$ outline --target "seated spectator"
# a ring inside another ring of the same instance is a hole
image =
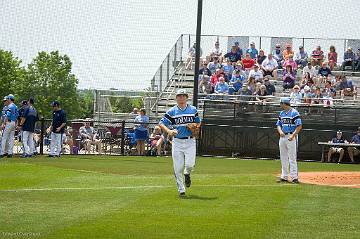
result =
[[[246,73],[243,69],[243,66],[241,62],[242,61],[238,61],[235,66],[235,68],[233,72],[233,76],[237,70],[238,71],[240,72],[240,75],[244,76],[246,79],[247,75]]]
[[[210,50],[208,60],[211,61],[213,61],[211,60],[215,57],[217,57],[221,63],[222,61],[222,49],[221,51],[219,43],[217,40],[214,45],[214,46],[215,47]]]
[[[199,93],[207,94],[211,94],[213,90],[211,84],[210,79],[208,75],[201,75],[201,80],[199,82]]]
[[[338,163],[341,163],[342,160],[345,152],[344,148],[339,146],[334,146],[330,148],[328,154],[328,162],[332,162],[332,158],[331,160],[332,155],[337,154],[339,154],[339,158]],[[348,143],[343,137],[343,135],[341,131],[337,131],[336,137],[332,139],[329,143]]]
[[[311,57],[311,62],[313,66],[317,65],[321,66],[322,63],[324,58],[324,52],[322,51],[320,46],[317,46],[315,50],[312,52]]]
[[[355,162],[354,157],[355,156],[356,156],[360,154],[360,150],[359,147],[348,147],[348,153],[350,158],[353,163]],[[358,127],[357,132],[352,138],[351,140],[351,144],[360,144],[360,127]]]
[[[289,54],[291,55],[288,55],[288,59],[283,62],[283,66],[284,70],[287,66],[288,65],[290,65],[292,67],[293,71],[295,71],[296,72],[298,67],[296,62],[293,59],[293,55]]]
[[[344,54],[344,60],[342,64],[342,70],[345,71],[345,67],[347,66],[351,66],[353,71],[355,67],[354,68],[355,58],[355,54],[353,52],[351,47],[350,46]]]
[[[310,77],[310,73],[308,72],[307,72],[302,79],[300,83],[300,88],[302,88],[306,85],[307,85],[311,86],[309,84],[311,81],[311,84],[314,84],[313,78]]]
[[[282,63],[284,59],[283,60],[283,55],[281,51],[281,46],[280,44],[276,44],[275,49],[274,51],[273,49],[272,55],[274,59],[275,59],[277,63],[279,68],[283,67],[282,66]]]
[[[253,42],[250,43],[250,49],[249,47],[246,51],[246,54],[249,53],[251,58],[255,60],[256,59],[258,55],[258,51],[255,47],[255,43]]]
[[[261,65],[262,63],[266,58],[265,53],[264,55],[264,50],[262,49],[259,50],[259,55],[257,57],[256,61],[258,65]]]
[[[208,64],[207,67],[210,70],[211,74],[214,74],[217,68],[218,69],[222,67],[222,66],[219,62],[219,58],[217,57],[213,57],[213,61]]]
[[[285,45],[285,49],[282,54],[283,56],[283,60],[286,61],[288,60],[290,55],[292,55],[293,57],[294,53],[295,52],[293,52],[291,44],[287,43]]]
[[[310,77],[311,78],[315,77],[317,75],[315,67],[314,68],[310,62],[306,64],[308,65],[304,67],[303,70],[303,77],[305,77],[306,73],[309,73]]]
[[[86,153],[90,153],[91,149],[91,145],[95,145],[97,149],[99,154],[103,153],[102,152],[101,141],[98,137],[98,135],[94,128],[90,126],[90,120],[86,118],[86,123],[85,121],[84,126],[80,127],[79,132],[86,151]]]
[[[232,62],[236,62],[240,60],[241,60],[242,57],[238,51],[238,48],[234,45],[233,44],[231,51],[225,54],[224,57],[229,59]]]
[[[246,78],[242,75],[240,75],[240,71],[236,71],[234,75],[233,76],[230,81],[229,92],[230,95],[235,95],[233,94],[239,93],[239,92],[241,89],[245,79]]]
[[[354,62],[354,67],[355,69],[353,70],[357,71],[360,71],[360,49],[358,49],[356,56],[356,58]]]
[[[302,46],[299,47],[299,52],[297,52],[296,56],[295,61],[297,64],[299,66],[303,68],[307,66],[308,62],[308,55],[306,51],[304,51],[304,47]]]
[[[207,68],[208,64],[207,61],[204,61],[202,65],[202,66],[199,71],[199,75],[208,75],[210,78],[212,74],[211,72],[209,68],[208,70],[208,66]]]
[[[231,79],[234,69],[235,69],[232,62],[228,59],[227,59],[225,64],[223,64],[223,68],[222,66],[224,72],[225,78],[225,79],[227,82]]]
[[[307,85],[305,85],[305,87],[303,89],[303,102],[306,104],[311,104],[312,99],[314,95],[311,90],[311,87]]]
[[[221,74],[221,69],[216,69],[216,71],[211,77],[211,81],[210,79],[212,89],[215,89],[216,84],[219,82],[219,78],[222,76],[223,76],[225,75]]]
[[[330,47],[329,51],[330,50],[328,54],[328,58],[330,70],[332,70],[335,68],[333,67],[337,65],[337,54],[336,50],[334,46],[330,46]]]
[[[161,128],[159,126],[155,126],[154,129],[153,133],[150,136],[150,144],[151,150],[152,150],[156,151],[156,155],[159,156],[161,156],[162,147],[164,143],[164,137],[161,132]]]
[[[225,79],[222,75],[219,79],[219,81],[216,85],[214,91],[214,93],[219,94],[228,94],[229,90],[229,86],[228,85],[225,81]]]
[[[242,61],[242,64],[245,70],[246,71],[250,71],[251,69],[255,64],[255,61],[252,57],[251,59],[250,53],[246,53],[245,57]]]
[[[240,100],[249,101],[253,99],[253,97],[250,97],[254,94],[253,93],[249,88],[247,84],[248,83],[244,83],[242,89],[241,87],[240,96],[241,94]]]
[[[74,143],[73,139],[72,134],[73,131],[71,127],[66,127],[63,135],[63,146],[68,145],[69,147],[70,154],[78,153],[73,151],[77,151],[78,150],[74,150]],[[64,151],[64,148],[63,149]]]
[[[255,85],[255,90],[253,91],[253,95],[257,95],[257,94],[260,90],[260,88],[262,84],[260,82],[256,82]]]
[[[236,47],[238,53],[241,57],[241,59],[243,55],[243,51],[239,45],[239,42],[235,42],[234,44]]]
[[[256,82],[262,82],[263,78],[263,74],[262,71],[259,70],[259,65],[255,64],[253,69],[252,70],[251,69],[249,73],[249,77],[254,77]]]
[[[288,89],[292,89],[294,87],[296,78],[295,73],[292,69],[292,67],[291,65],[287,65],[286,68],[283,73],[283,88],[284,90]]]
[[[331,77],[332,73],[329,67],[328,67],[326,62],[323,62],[321,66],[318,71],[319,79],[321,83],[328,81],[326,80],[331,80]]]
[[[351,79],[348,79],[344,76],[342,76],[342,80],[340,84],[340,90],[341,98],[344,99],[344,96],[353,96],[353,99],[356,100],[357,95],[357,91],[356,86],[354,86]]]
[[[255,94],[254,93],[256,89],[256,85],[255,78],[253,77],[249,77],[247,83],[247,87],[251,92],[251,94]]]
[[[185,65],[185,69],[188,70],[192,70],[192,65],[194,58],[195,60],[196,50],[196,42],[194,42],[193,46],[189,48],[188,53],[188,57]],[[200,49],[200,57],[202,54],[202,49]]]
[[[267,75],[274,77],[275,80],[277,80],[277,73],[278,65],[277,61],[273,58],[272,54],[268,54],[268,57],[262,62],[261,67],[264,76],[269,76]]]
[[[275,87],[270,81],[271,75],[270,77],[269,75],[265,77],[264,80],[264,84],[266,88],[266,90],[269,96],[270,95],[275,95],[276,89],[275,91]]]
[[[322,95],[320,87],[317,87],[315,91],[315,93],[312,99],[311,104],[322,104],[323,102],[323,95]]]
[[[258,91],[256,93],[256,99],[257,101],[262,103],[270,101],[268,100],[270,99],[266,97],[264,97],[268,95],[268,92],[266,90],[266,86],[264,85],[260,85],[260,87]]]
[[[297,85],[295,85],[292,90],[292,91],[290,95],[290,101],[291,105],[297,105],[301,103],[302,99],[302,94],[300,92],[300,87]]]
[[[325,84],[325,86],[322,93],[323,94],[324,102],[325,105],[332,106],[333,104],[333,99],[336,95],[336,91],[332,86],[331,81],[327,81]]]
[[[145,155],[145,142],[148,138],[148,128],[149,118],[146,114],[146,110],[144,109],[140,109],[140,114],[136,117],[134,121],[135,137],[137,144],[136,143],[137,153],[139,155]]]

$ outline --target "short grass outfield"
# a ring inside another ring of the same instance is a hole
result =
[[[187,198],[179,199],[172,170],[172,159],[167,157],[65,156],[55,159],[40,157],[28,159],[13,158],[0,160],[0,238],[87,238],[180,238],[184,239],[197,238],[360,238],[360,189],[300,184],[280,184],[276,182],[276,176],[280,170],[280,162],[276,160],[244,160],[206,157],[197,159],[196,169],[192,174],[192,185],[187,191]],[[360,171],[360,165],[346,165],[311,163],[299,163],[299,171]]]

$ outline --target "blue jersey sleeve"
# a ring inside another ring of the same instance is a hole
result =
[[[296,111],[294,111],[293,120],[295,125],[298,126],[302,125],[302,120],[301,122],[300,114]]]
[[[172,109],[171,109],[169,110],[168,110],[160,121],[159,124],[162,124],[168,127],[169,127],[169,126],[174,124],[173,113]]]
[[[195,116],[195,120],[194,118],[195,123],[200,123],[201,121],[201,120],[197,111],[196,109]]]

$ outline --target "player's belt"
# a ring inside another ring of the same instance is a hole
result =
[[[287,135],[290,135],[294,133],[295,132],[290,132],[286,133],[283,134]]]
[[[187,136],[189,137],[185,137],[177,138],[178,139],[190,139],[194,137],[190,136]]]

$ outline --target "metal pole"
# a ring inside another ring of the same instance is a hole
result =
[[[193,104],[196,108],[198,104],[198,85],[199,69],[201,46],[201,31],[202,11],[202,0],[198,0],[198,4],[197,21],[196,38],[196,42],[195,69],[194,80],[193,99]]]
[[[44,140],[45,128],[44,121],[44,117],[41,117],[40,122],[41,126],[40,141],[40,155],[43,155],[43,146]]]
[[[125,121],[123,120],[121,124],[122,125],[121,128],[122,132],[121,130],[121,155],[124,155],[125,153]]]

